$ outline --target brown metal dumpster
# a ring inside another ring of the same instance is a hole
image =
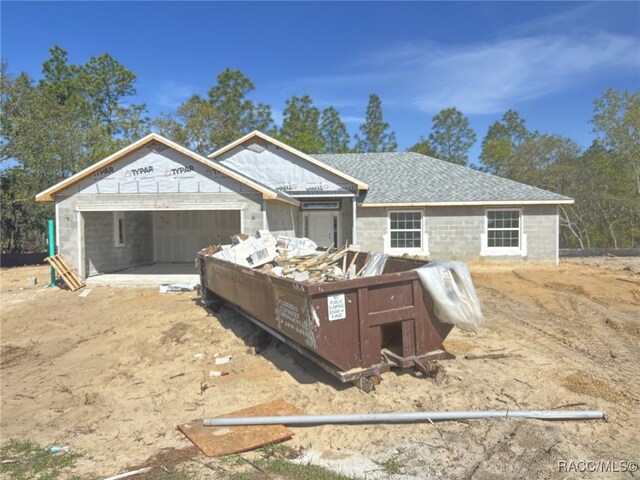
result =
[[[433,302],[414,269],[428,262],[391,256],[387,261],[382,275],[328,283],[303,283],[267,274],[199,253],[202,297],[205,302],[221,298],[231,304],[244,316],[303,354],[344,382],[354,382],[366,391],[372,388],[371,380],[394,366],[405,367],[413,366],[425,373],[429,370],[425,361],[451,357],[440,347],[453,326],[439,322],[433,312]],[[361,252],[355,262],[358,270],[367,262],[369,255]],[[354,253],[349,251],[348,263]]]

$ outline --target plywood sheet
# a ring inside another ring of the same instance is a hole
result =
[[[207,456],[211,457],[251,450],[267,444],[281,441],[291,438],[294,433],[282,425],[267,425],[220,427],[203,427],[203,420],[199,419],[185,424],[178,425],[178,429]],[[272,401],[219,416],[222,417],[271,416],[286,415],[297,415],[302,412],[294,406],[281,399],[277,399]]]

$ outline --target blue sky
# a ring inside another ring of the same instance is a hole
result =
[[[380,94],[386,118],[396,132],[401,150],[428,134],[432,116],[444,107],[455,106],[468,115],[479,138],[469,157],[475,164],[486,129],[510,107],[520,112],[532,129],[569,136],[585,147],[591,143],[592,101],[610,87],[635,91],[640,85],[640,3],[523,2],[427,3],[412,2],[300,3],[125,2],[45,3],[3,1],[1,5],[1,53],[13,74],[24,70],[37,79],[50,47],[57,44],[68,50],[71,63],[84,63],[91,56],[108,52],[138,75],[136,103],[145,102],[151,115],[171,111],[193,93],[205,94],[225,67],[240,69],[257,84],[252,99],[271,104],[276,121],[280,121],[286,97],[309,94],[319,107],[336,106],[353,134],[363,119],[369,93]]]

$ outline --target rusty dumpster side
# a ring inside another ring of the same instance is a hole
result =
[[[422,358],[443,358],[447,355],[441,351],[442,343],[453,326],[442,323],[436,318],[432,299],[423,288],[418,275],[413,269],[428,262],[410,259],[389,257],[382,275],[328,283],[303,283],[267,274],[199,253],[203,298],[215,296],[225,300],[271,333],[288,340],[300,351],[342,380],[349,381],[372,372],[379,374],[394,365],[405,367]],[[355,261],[358,270],[368,261],[368,254],[361,253]]]

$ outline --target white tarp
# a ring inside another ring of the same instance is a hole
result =
[[[370,277],[380,275],[382,275],[389,255],[382,253],[370,253],[370,259],[368,263],[362,272],[361,277]]]
[[[435,261],[415,270],[421,279],[423,285],[433,299],[436,316],[441,322],[451,324],[463,330],[475,332],[484,324],[484,318],[481,311],[481,306],[476,294],[469,270],[463,262],[451,261]]]

